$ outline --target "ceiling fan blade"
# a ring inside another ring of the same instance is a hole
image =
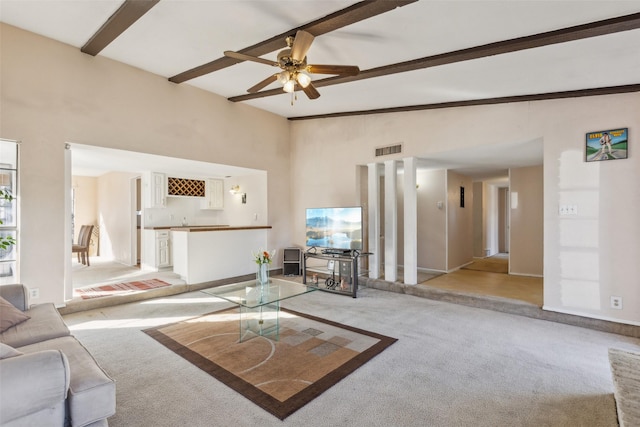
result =
[[[251,93],[255,93],[277,80],[277,74],[275,74],[268,77],[267,78],[248,89],[247,88],[247,92]]]
[[[311,82],[307,87],[303,88],[302,89],[309,99],[316,99],[320,97],[320,93],[317,90],[313,85]]]
[[[224,51],[224,55],[228,57],[245,61],[251,61],[267,65],[278,66],[278,63],[273,61],[268,60],[258,57],[247,55],[240,53],[232,51]]]
[[[297,61],[303,61],[315,37],[311,34],[303,30],[299,30],[296,34],[293,44],[291,48],[291,58]]]
[[[332,74],[348,76],[353,76],[358,75],[360,71],[358,66],[340,65],[313,64],[312,64],[307,67],[309,73],[316,74]]]

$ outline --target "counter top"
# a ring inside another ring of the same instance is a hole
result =
[[[162,230],[181,229],[206,228],[218,228],[229,227],[229,225],[201,225],[179,226],[174,226],[168,225],[170,226],[148,226],[143,228],[146,230]]]
[[[188,226],[183,227],[174,227],[169,229],[172,231],[193,232],[214,231],[220,231],[243,230],[269,229],[273,228],[270,226],[194,226],[192,227]]]

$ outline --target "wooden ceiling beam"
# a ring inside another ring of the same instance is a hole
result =
[[[238,51],[240,53],[253,56],[260,56],[286,47],[286,36],[294,36],[298,30],[304,30],[315,36],[319,36],[369,18],[415,2],[418,0],[367,0],[355,4],[312,22],[277,35],[269,39]],[[222,57],[215,60],[168,78],[170,82],[180,83],[211,73],[243,61],[227,57]]]
[[[306,120],[324,118],[331,118],[352,116],[403,112],[449,108],[486,105],[547,100],[607,95],[640,92],[640,84],[618,86],[586,89],[558,92],[501,97],[448,102],[407,106],[343,112],[313,115],[307,116],[290,117],[287,119],[293,121],[300,120]]]
[[[459,62],[556,44],[636,29],[640,28],[640,13],[615,18],[533,35],[483,45],[408,61],[388,65],[361,71],[357,76],[338,76],[312,81],[316,88],[367,79]],[[241,95],[228,98],[229,101],[236,102],[282,94],[282,89],[272,89],[251,94]]]
[[[82,52],[90,55],[95,56],[154,6],[160,1],[158,0],[126,0],[120,7],[101,27],[89,40],[81,49]]]

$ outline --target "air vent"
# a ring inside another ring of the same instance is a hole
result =
[[[169,177],[168,180],[168,195],[173,196],[182,196],[201,197],[205,197],[205,181],[201,180],[186,179]]]
[[[375,151],[375,155],[376,157],[383,156],[400,153],[402,152],[402,144],[395,144],[397,145],[393,145],[384,147],[376,148]]]

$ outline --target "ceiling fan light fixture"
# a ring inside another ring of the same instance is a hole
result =
[[[293,80],[288,80],[285,84],[284,82],[283,88],[284,92],[290,93],[294,92],[295,86],[295,81]]]
[[[296,79],[298,83],[302,88],[306,88],[311,82],[311,77],[308,75],[304,73],[301,72],[296,75]]]
[[[290,80],[290,73],[287,71],[283,71],[279,73],[278,72],[277,77],[278,81],[283,85]]]

